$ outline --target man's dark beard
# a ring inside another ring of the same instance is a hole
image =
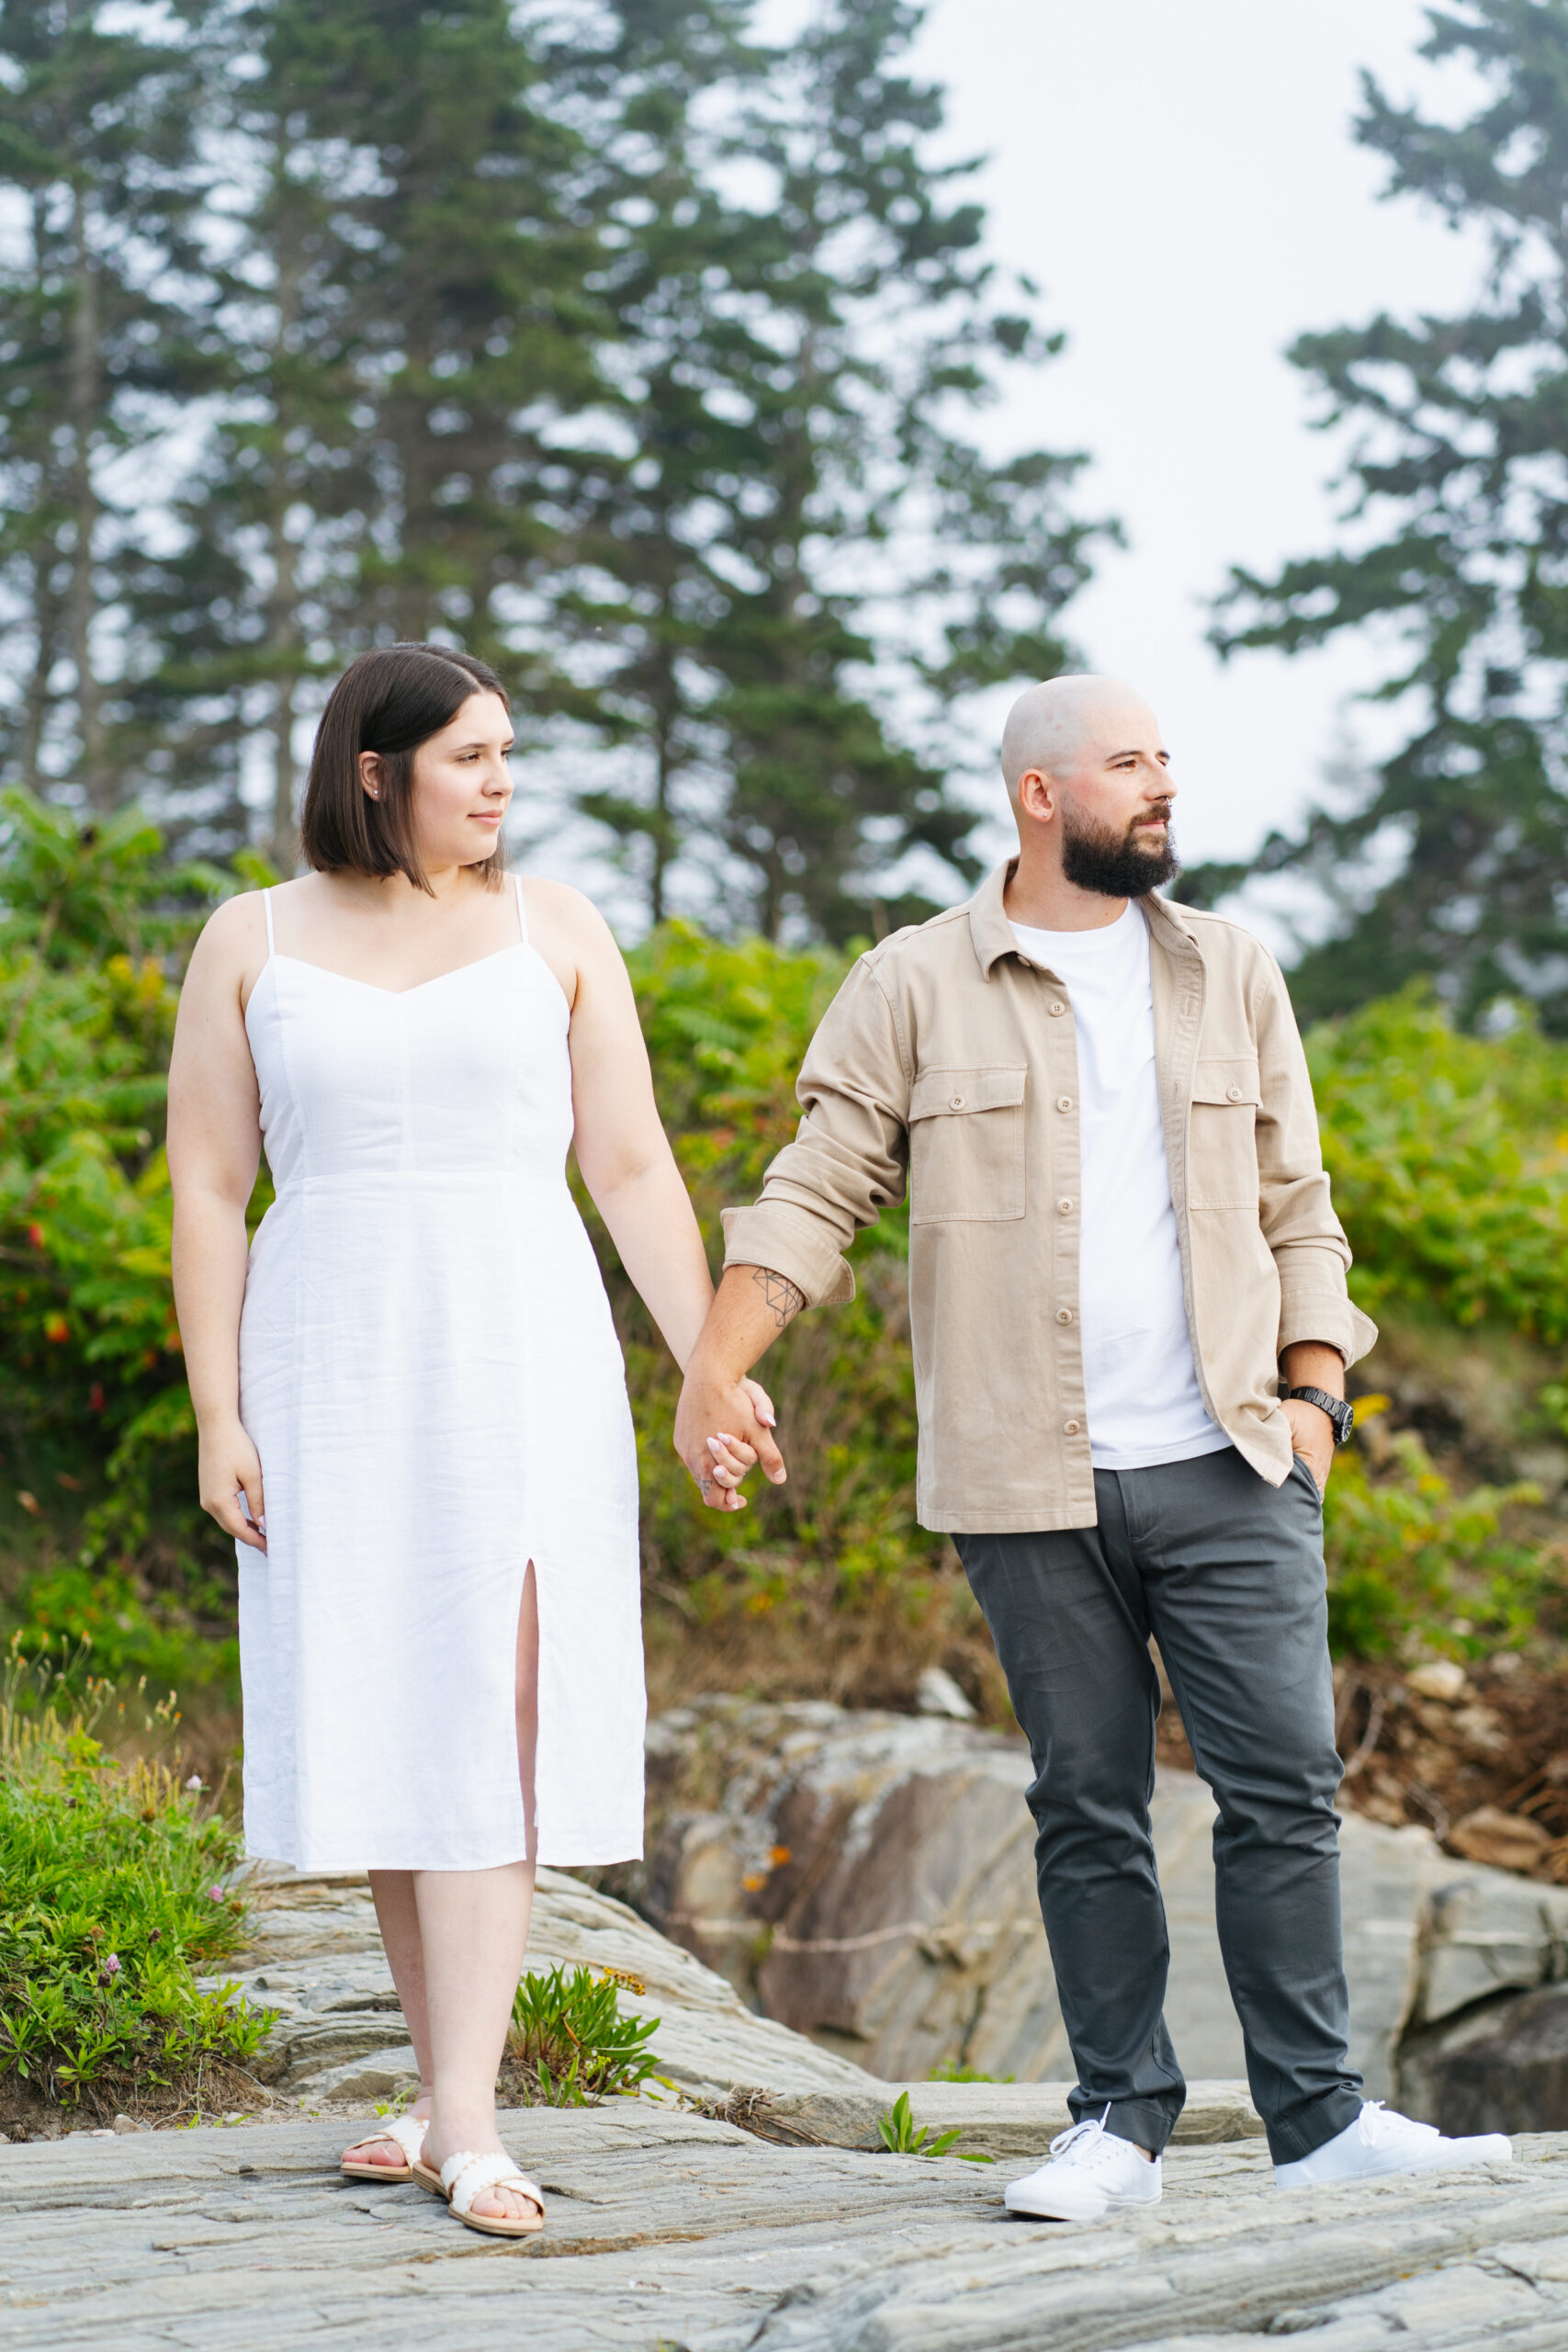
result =
[[[1120,835],[1108,829],[1080,826],[1063,809],[1062,869],[1066,880],[1078,887],[1111,898],[1139,899],[1170,880],[1180,868],[1168,821],[1163,837],[1143,836],[1143,822],[1136,822]]]

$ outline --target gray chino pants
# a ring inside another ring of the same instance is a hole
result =
[[[954,1540],[1005,1670],[1014,1710],[1032,1747],[1039,1895],[1077,2082],[1069,2102],[1075,2120],[1098,2119],[1109,2104],[1108,2128],[1159,2153],[1180,2114],[1186,2089],[1162,2016],[1170,1951],[1149,1826],[1159,1689],[1146,1643],[1156,1636],[1201,1773],[1219,1804],[1213,1838],[1218,1933],[1230,1990],[1243,2029],[1250,2088],[1277,2163],[1303,2157],[1357,2120],[1361,2079],[1347,2064],[1348,1996],[1342,1960],[1335,1796],[1342,1771],[1335,1746],[1320,1498],[1302,1461],[1276,1490],[1232,1450],[1173,1464],[1095,1475],[1099,1526],[1067,1531],[959,1535]]]

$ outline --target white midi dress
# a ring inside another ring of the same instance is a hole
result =
[[[536,1859],[557,1866],[611,1862],[641,1854],[645,1699],[640,1627],[636,1455],[621,1352],[592,1250],[564,1179],[573,1125],[568,1004],[551,970],[530,945],[520,883],[518,944],[410,990],[393,993],[276,952],[267,894],[268,958],[245,1011],[275,1197],[251,1249],[241,1329],[241,1418],[261,1457],[268,1551],[238,1548],[247,1850],[308,1869],[483,1869],[526,1857],[514,1709],[516,1636],[526,1568],[535,1565],[539,1630]]]

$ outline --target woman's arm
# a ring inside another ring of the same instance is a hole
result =
[[[630,1278],[683,1372],[705,1320],[714,1293],[697,1221],[657,1112],[648,1057],[626,968],[608,927],[588,901],[561,885],[529,884],[529,904],[543,918],[534,924],[541,952],[565,985],[563,968],[569,950],[574,987],[569,990],[576,1151],[581,1171]],[[784,1465],[765,1427],[756,1452],[769,1477],[782,1480]],[[739,1507],[744,1500],[731,1490],[726,1507]]]
[[[255,1181],[261,1144],[259,1095],[243,1019],[242,989],[257,955],[260,902],[252,898],[229,902],[210,919],[193,954],[180,1001],[169,1079],[168,1158],[174,1197],[173,1267],[175,1304],[199,1440],[199,1495],[202,1507],[235,1539],[265,1552],[265,1507],[260,1460],[241,1422],[239,1408],[239,1332],[248,1260],[245,1213]],[[252,1517],[248,1522],[238,1502],[243,1491]]]

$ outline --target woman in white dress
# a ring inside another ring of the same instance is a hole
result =
[[[198,940],[182,997],[168,1095],[176,1302],[199,1434],[201,1502],[238,1544],[247,1850],[306,1869],[366,1869],[422,2076],[412,2118],[344,2154],[351,2174],[438,2187],[469,2225],[509,2235],[541,2226],[543,2198],[500,2148],[493,2086],[525,1951],[536,1864],[590,1865],[641,1853],[644,1716],[635,1450],[619,1350],[596,1264],[564,1179],[570,1145],[628,1273],[682,1365],[713,1295],[698,1227],[660,1123],[626,970],[605,924],[576,890],[502,874],[512,730],[502,684],[482,663],[442,648],[401,645],[362,655],[333,689],[319,730],[302,819],[305,876],[222,905]],[[715,1432],[705,1499],[734,1510],[751,1449]],[[247,1255],[245,1216],[264,1141],[276,1195]]]

